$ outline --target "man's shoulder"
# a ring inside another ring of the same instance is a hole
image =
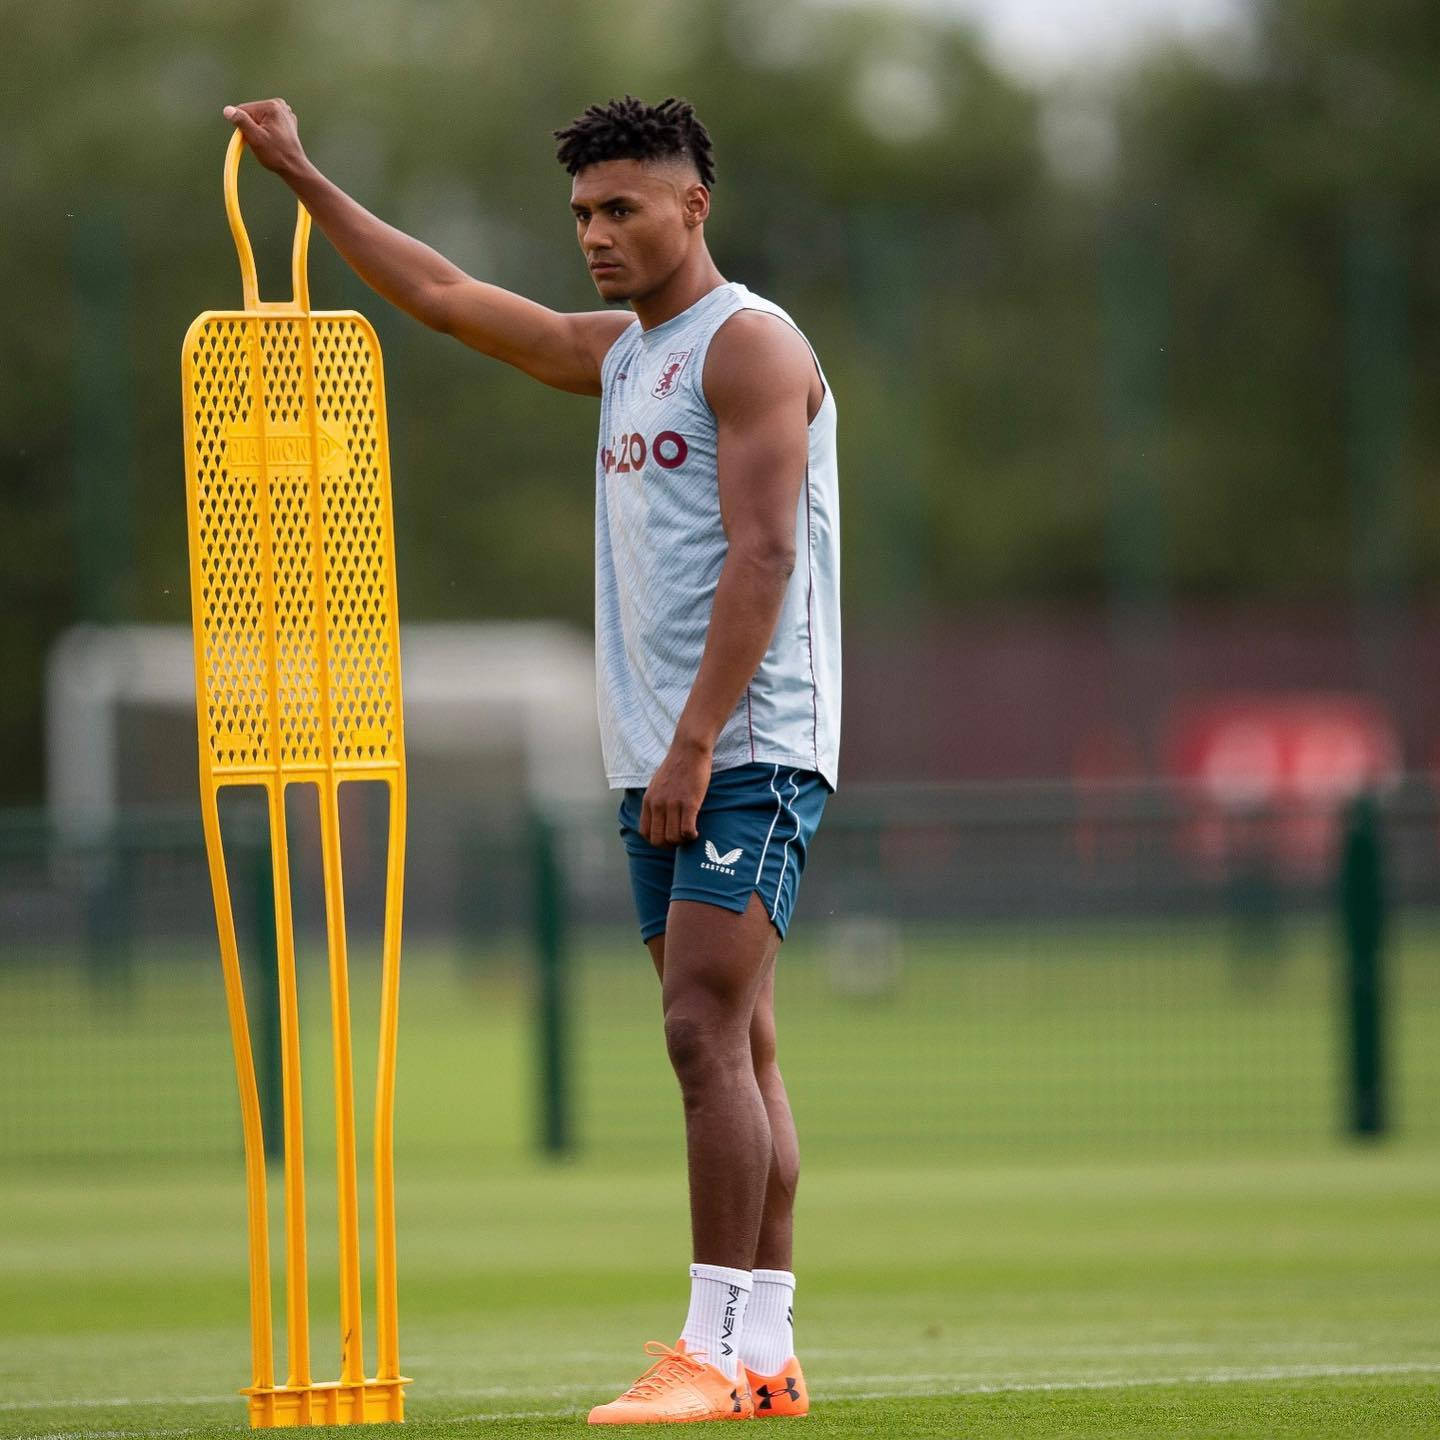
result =
[[[715,333],[705,358],[703,386],[712,408],[731,397],[742,401],[753,394],[808,388],[815,363],[807,340],[794,324],[778,307],[762,308],[746,304],[725,319]]]

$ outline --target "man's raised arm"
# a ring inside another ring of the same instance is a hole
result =
[[[274,99],[225,107],[224,115],[238,128],[258,161],[286,181],[348,265],[376,292],[429,327],[442,332],[553,387],[573,393],[599,395],[603,356],[633,317],[617,312],[560,313],[496,286],[477,281],[432,248],[377,218],[323,175],[307,157],[300,142],[295,114],[283,99]]]

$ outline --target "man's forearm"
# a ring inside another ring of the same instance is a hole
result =
[[[313,221],[355,271],[375,292],[424,323],[438,329],[434,298],[445,285],[466,279],[465,273],[432,248],[379,219],[333,183],[306,159],[283,177],[312,216]]]
[[[752,556],[731,547],[717,584],[705,646],[697,674],[676,729],[674,743],[709,753],[753,677],[773,639],[793,562],[789,557]]]

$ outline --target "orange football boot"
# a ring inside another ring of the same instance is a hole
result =
[[[809,1410],[808,1392],[798,1361],[793,1357],[777,1375],[763,1376],[745,1368],[755,1418],[796,1417],[807,1415]]]
[[[613,1401],[593,1408],[588,1417],[590,1424],[624,1424],[679,1423],[715,1420],[740,1420],[753,1418],[751,1399],[742,1382],[730,1380],[716,1367],[702,1361],[698,1353],[687,1353],[682,1339],[673,1349],[657,1341],[648,1341],[643,1349],[657,1361],[623,1394]]]

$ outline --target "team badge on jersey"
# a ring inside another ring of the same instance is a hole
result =
[[[652,395],[658,398],[665,398],[674,393],[681,374],[692,352],[687,350],[680,352],[673,352],[668,355],[660,376],[652,390]]]

